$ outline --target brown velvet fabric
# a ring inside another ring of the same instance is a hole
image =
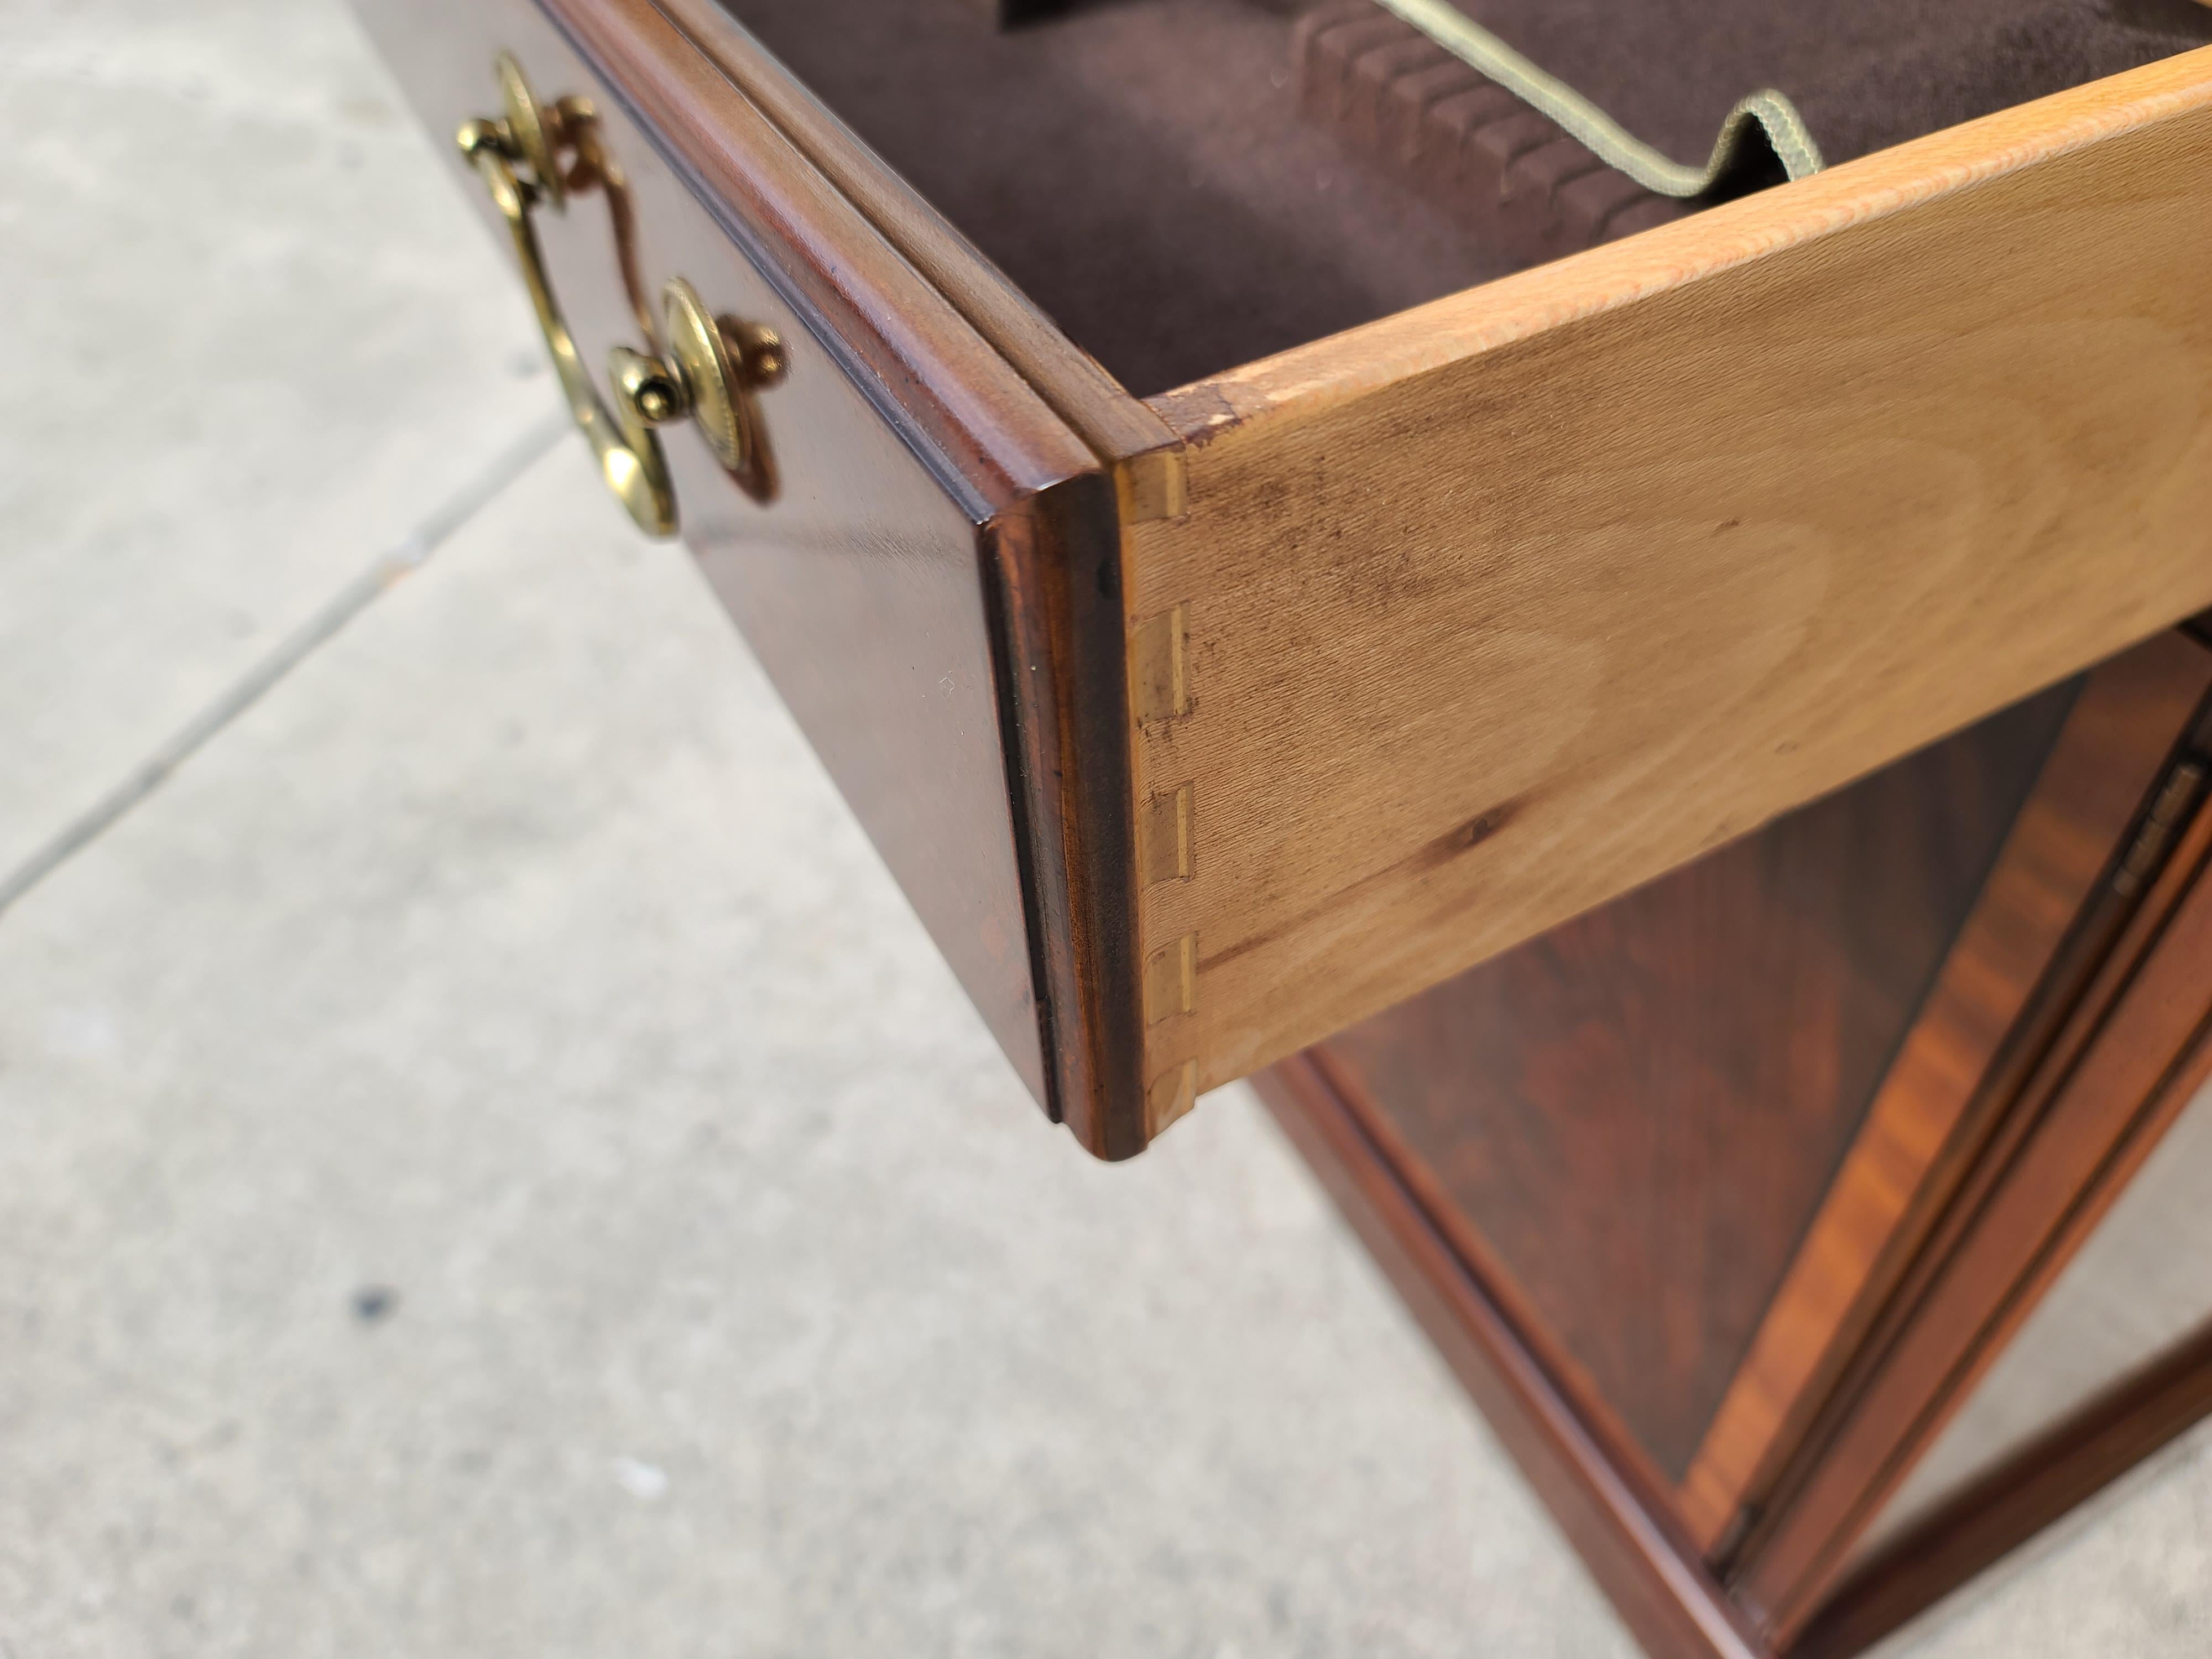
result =
[[[1831,164],[2212,41],[2212,11],[2191,0],[1856,0],[1856,4],[1779,0],[1455,0],[1461,9],[1551,72],[1597,100],[1631,131],[1685,161],[1703,161],[1729,106],[1747,92],[1771,86],[1793,98]]]
[[[1291,65],[1291,8],[1266,0],[1104,0],[1013,29],[999,29],[972,0],[722,0],[726,8],[1134,393],[1146,396],[1504,273],[1526,258],[1478,212],[1452,210],[1301,118]],[[1607,105],[1631,130],[1685,159],[1703,156],[1727,107],[1747,91],[1773,84],[1796,99],[1832,162],[2212,40],[2212,13],[2188,0],[1869,0],[1854,6],[1774,3],[1772,0],[1465,0],[1468,11],[1548,69]]]
[[[1081,344],[1139,395],[1148,395],[1502,273],[1511,261],[1449,214],[1419,202],[1301,118],[1290,76],[1288,20],[1243,0],[1145,0],[1101,5],[1001,33],[963,0],[724,0],[732,12]]]

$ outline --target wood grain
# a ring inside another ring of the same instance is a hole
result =
[[[2201,571],[2144,551],[2194,507],[2193,287],[2136,280],[2196,255],[2185,161],[2203,139],[2197,84],[2171,64],[1711,215],[1676,231],[1465,295],[1139,407],[708,0],[515,0],[451,14],[412,0],[371,0],[364,9],[434,127],[482,106],[477,58],[518,41],[576,64],[639,155],[644,262],[657,278],[672,248],[753,313],[783,319],[817,369],[770,410],[780,465],[822,496],[818,526],[792,489],[763,524],[695,482],[719,582],[869,829],[1026,1076],[1092,1150],[1119,1157],[1142,1147],[1165,1079],[1215,1083],[1602,898],[2071,667],[2089,641],[2137,632]],[[972,534],[935,611],[807,554],[845,540],[882,552],[899,532],[837,519],[827,477],[880,465],[932,485]],[[2013,273],[2004,304],[1905,337],[1871,327],[1968,257]],[[1641,405],[1692,434],[1731,401],[1775,411],[1759,441],[1694,442],[1683,465],[1617,440],[1602,412]],[[627,329],[588,266],[598,232],[573,213],[547,240],[593,353]],[[1138,817],[1154,796],[1176,796],[1189,872],[1139,890]],[[1182,617],[1162,666],[1166,717],[1130,703],[1129,623]],[[1199,957],[1182,1011],[1145,1028],[1141,964],[1187,937]],[[803,415],[836,378],[883,426],[860,438]],[[840,680],[847,641],[914,620],[929,648],[881,647]],[[1810,341],[1776,319],[1798,292],[1839,294]],[[2138,232],[2136,261],[2092,304],[2076,303],[2115,244]],[[1836,441],[1808,486],[1771,459],[1813,439]],[[1206,511],[1185,477],[1184,437],[1206,446]],[[2166,161],[2116,187],[2131,143]],[[2104,560],[2102,592],[2076,592],[2084,548]],[[1936,643],[1966,650],[1972,672],[1941,670]],[[922,683],[957,635],[959,672]],[[2035,579],[2004,586],[1997,543]],[[1999,635],[2019,642],[2001,678],[1987,659]],[[1855,674],[1881,692],[1838,712]],[[2062,450],[2071,465],[2007,471]],[[2027,258],[2048,230],[2063,256]]]
[[[1346,1075],[1401,1145],[1397,1161],[1437,1188],[1462,1253],[1488,1257],[1673,1486],[1681,1480],[1844,1157],[2075,701],[2073,682],[1994,716],[1329,1039],[1316,1050],[1344,1092]]]
[[[2027,1041],[2021,1022],[2039,986],[2051,980],[2054,960],[2197,706],[2212,688],[2212,656],[2177,634],[2156,638],[2094,671],[1916,1021],[1801,1243],[1684,1480],[1680,1500],[1702,1544],[1711,1549],[1796,1433],[1925,1230],[1906,1225],[1908,1214],[1936,1205],[1929,1176],[1975,1099],[2002,1090],[1995,1069],[2007,1040]]]
[[[1191,815],[1191,788],[1187,782],[1172,790],[1155,793],[1146,801],[1139,817],[1139,859],[1140,880],[1147,884],[1188,878],[1192,872]]]
[[[1774,1493],[1770,1519],[1753,1531],[1729,1578],[1753,1604],[1771,1610],[1771,1627],[1785,1643],[1814,1615],[1847,1563],[1847,1551],[2047,1289],[2202,1081],[2212,1054],[2205,1039],[2212,1008],[2205,965],[2212,961],[2212,816],[2198,813],[2124,935],[1998,1134],[1977,1153],[1972,1178],[1963,1185],[1814,1425],[1799,1462]]]
[[[1619,1614],[1652,1659],[1771,1659],[1770,1650],[1697,1559],[1696,1551],[1667,1517],[1664,1502],[1612,1454],[1565,1397],[1475,1266],[1455,1251],[1414,1190],[1406,1186],[1355,1108],[1312,1060],[1301,1055],[1256,1080],[1261,1096],[1397,1289],[1582,1558]]]
[[[1990,1503],[1948,1508],[1957,1536],[1920,1534],[1917,1558],[1883,1556],[1881,1573],[1826,1613],[1829,1572],[1772,1603],[1763,1572],[1778,1537],[1849,1535],[1853,1502],[1875,1505],[2128,1182],[2212,1062],[2203,967],[2212,959],[2212,902],[2203,880],[2212,844],[2197,750],[2212,734],[2203,702],[2212,658],[2178,631],[2136,649],[2088,677],[1889,1082],[1919,1076],[1919,1106],[1994,1081],[2020,1102],[2016,1134],[1975,1136],[1966,1181],[1930,1182],[1926,1151],[1898,1179],[1945,1192],[1949,1218],[1921,1254],[1938,1265],[1890,1297],[1891,1321],[1858,1333],[1874,1358],[1871,1415],[1893,1437],[1885,1448],[1863,1419],[1820,1425],[1814,1474],[1766,1497],[1774,1516],[1717,1588],[1703,1571],[1669,1587],[1692,1608],[1718,1605],[1757,1651],[1789,1650],[1802,1628],[1826,1659],[1855,1651],[1863,1630],[1893,1626],[2200,1412],[2202,1377],[2151,1378],[2078,1419],[2036,1464],[2017,1463],[1976,1489]],[[1536,1197],[1535,1280],[1558,1271],[1544,1253],[1588,1254],[1589,1218],[1575,1212],[1575,1161],[1553,1174],[1495,1146],[1496,1079],[1462,1052],[1483,1010],[1467,987],[1493,983],[1544,940],[1261,1076],[1261,1091],[1510,1444],[1527,1429],[1476,1359],[1448,1287],[1457,1274],[1480,1285],[1489,1316],[1511,1333],[1519,1362],[1540,1374],[1602,1469],[1515,1449],[1608,1589],[1624,1571],[1620,1536],[1589,1525],[1589,1511],[1626,1491],[1656,1531],[1698,1553],[1672,1491],[1561,1331],[1556,1311],[1528,1293],[1529,1252],[1512,1266],[1467,1210],[1464,1177],[1552,1180]],[[1568,1036],[1540,1075],[1572,1081],[1581,1057],[1606,1051],[1607,1023],[1636,1024],[1635,998],[1611,995]],[[1486,1146],[1473,1162],[1438,1157],[1407,1093],[1462,1103],[1449,1127]],[[2006,1084],[2009,1037],[2057,1023],[2015,1069],[2046,1079],[2041,1092]],[[1595,1297],[1600,1316],[1634,1320],[1633,1298],[1701,1289],[1677,1285]],[[1918,837],[1901,821],[1868,828],[1878,866]],[[1758,1000],[1771,967],[1747,958],[1716,981]],[[2139,857],[2153,821],[2168,822],[2164,858]],[[1705,864],[1745,857],[1805,812]],[[1663,1652],[1680,1630],[1655,1635],[1625,1606],[1640,1636]],[[1686,1226],[1706,1224],[1710,1204],[1685,1196]],[[1573,924],[1570,934],[1604,923],[1632,900]],[[2052,1021],[2028,1018],[2047,995],[2059,1003]],[[2110,926],[2091,893],[2121,901]],[[1630,1595],[1648,1594],[1653,1581],[1629,1573]],[[1637,1264],[1613,1252],[1614,1269],[1634,1279]],[[1416,1222],[1435,1249],[1408,1249]],[[2136,901],[2116,891],[2133,867]],[[1944,1352],[1969,1358],[1947,1372]]]
[[[1188,607],[1189,714],[1133,734],[1138,795],[1192,781],[1202,858],[1193,878],[1140,895],[1144,949],[1194,931],[1202,944],[1194,1016],[1152,1030],[1147,1074],[1194,1057],[1209,1087],[1323,1036],[2152,634],[2212,600],[2212,291],[2197,278],[2212,258],[2212,52],[2197,52],[1983,120],[1276,357],[1154,400],[1188,444],[1188,515],[1127,530],[1127,620]]]

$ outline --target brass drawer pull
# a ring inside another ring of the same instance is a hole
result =
[[[758,501],[774,494],[774,471],[765,432],[751,394],[781,383],[787,364],[781,343],[771,331],[714,317],[691,284],[679,276],[662,288],[664,349],[635,297],[648,337],[647,351],[617,345],[608,355],[612,408],[593,385],[553,291],[532,220],[532,210],[542,204],[562,212],[569,196],[606,187],[627,286],[632,287],[626,202],[596,143],[589,101],[568,96],[548,106],[538,99],[514,58],[502,52],[495,62],[505,112],[501,118],[465,121],[456,134],[459,149],[477,170],[511,231],[517,258],[571,414],[592,449],[605,482],[641,530],[660,538],[674,534],[679,517],[667,465],[655,428],[690,417],[725,468]],[[575,160],[564,170],[563,153]]]

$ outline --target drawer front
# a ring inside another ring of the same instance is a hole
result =
[[[1056,667],[1037,624],[1024,562],[1055,556],[1069,517],[1080,520],[1091,458],[994,354],[757,113],[647,7],[592,6],[560,22],[524,0],[441,6],[428,0],[360,0],[364,21],[469,196],[507,247],[512,232],[451,135],[463,121],[501,114],[495,57],[511,53],[543,103],[580,94],[618,185],[570,191],[564,208],[532,210],[550,287],[603,398],[612,398],[600,368],[617,344],[642,349],[667,278],[685,278],[712,312],[775,333],[788,362],[781,383],[750,396],[769,464],[733,475],[690,421],[659,429],[684,540],[1014,1066],[1040,1099],[1056,1107],[1069,1087],[1049,1061],[1046,923],[1067,901],[1022,838],[1054,836],[1056,804],[1037,781],[1045,765],[1008,742],[1022,711],[1007,683],[1048,705]],[[593,58],[627,52],[652,58],[651,70],[601,73]],[[1111,495],[1091,501],[1110,550]],[[618,257],[617,221],[628,218],[629,258]]]

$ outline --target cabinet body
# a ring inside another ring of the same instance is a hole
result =
[[[2212,1277],[2184,1200],[2144,1188],[2139,1219],[2081,1267],[2135,1316],[2095,1350],[2060,1297],[2051,1335],[2010,1345],[2178,1119],[2164,1189],[2187,1192],[2212,1100],[2192,1101],[2212,1061],[2212,651],[2177,632],[2012,708],[1314,1048],[1263,1079],[1263,1092],[1496,1418],[1558,1418],[1576,1455],[1527,1423],[1511,1438],[1639,1632],[1656,1651],[1732,1651],[1683,1609],[1685,1583],[1750,1650],[1839,1653],[1871,1640],[2212,1404]]]

